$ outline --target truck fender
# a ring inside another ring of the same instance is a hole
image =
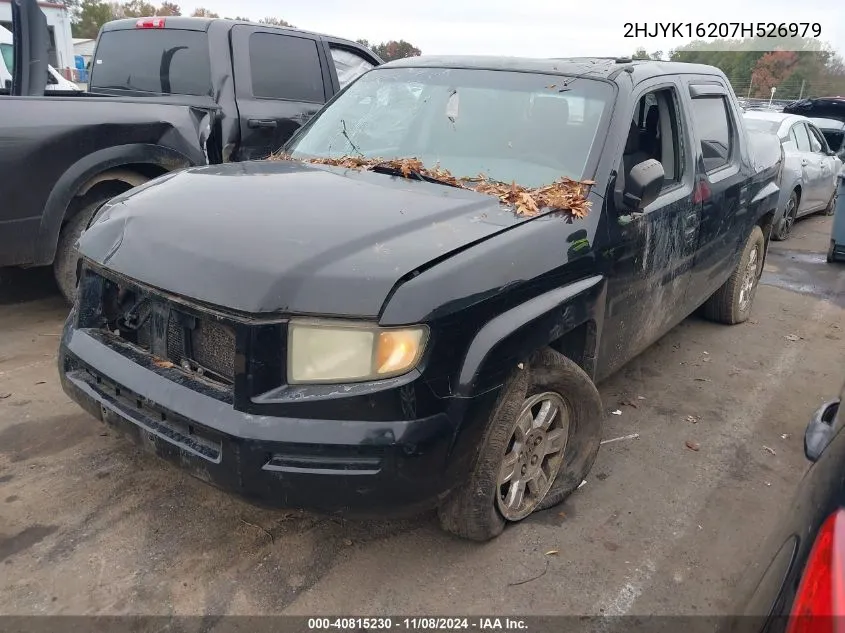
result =
[[[531,299],[495,317],[480,329],[470,344],[459,372],[454,397],[461,398],[475,397],[500,387],[519,361],[535,351],[562,337],[568,332],[589,321],[599,322],[601,316],[598,312],[603,311],[604,276],[595,275],[549,291]],[[594,337],[584,355],[592,358],[598,337]]]
[[[136,172],[124,169],[112,169],[98,174],[82,185],[77,192],[75,196],[84,196],[96,185],[102,182],[111,181],[118,181],[123,182],[132,187],[137,187],[150,179]]]
[[[189,167],[193,164],[189,158],[176,150],[152,144],[143,144],[139,143],[115,146],[103,149],[85,156],[69,167],[55,183],[45,205],[35,249],[34,265],[47,265],[53,263],[60,230],[70,204],[73,198],[88,191],[99,182],[110,179],[122,181],[135,187],[147,180],[140,174],[124,169],[127,165],[138,164],[152,165],[168,171]]]

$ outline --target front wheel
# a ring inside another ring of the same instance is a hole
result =
[[[765,240],[762,230],[759,226],[754,226],[746,244],[739,262],[729,278],[703,305],[704,314],[708,319],[725,324],[736,324],[746,321],[749,317],[762,269],[765,250]]]
[[[439,509],[440,523],[445,530],[471,540],[486,541],[501,533],[507,522],[520,521],[534,512],[559,504],[577,488],[594,464],[601,438],[602,405],[597,389],[585,372],[571,360],[551,349],[544,349],[534,354],[524,369],[517,369],[503,389],[487,425],[474,469],[466,482],[451,493]]]
[[[53,266],[55,278],[60,291],[67,302],[72,306],[75,300],[77,281],[76,276],[78,259],[77,242],[95,213],[109,198],[96,200],[84,206],[62,227],[59,238]]]

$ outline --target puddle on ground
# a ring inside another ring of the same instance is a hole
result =
[[[770,250],[767,256],[766,265],[761,279],[761,283],[805,295],[809,295],[828,300],[845,307],[845,294],[839,288],[840,271],[834,269],[826,261],[826,253],[786,250]]]

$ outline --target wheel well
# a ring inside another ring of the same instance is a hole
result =
[[[801,185],[797,184],[794,189],[793,191],[797,194],[798,200],[799,205],[800,203],[802,192]]]
[[[551,348],[565,356],[574,362],[592,377],[594,367],[594,355],[588,348],[592,349],[591,345],[595,339],[595,327],[592,322],[587,321],[569,331],[549,344]]]
[[[62,223],[63,227],[81,209],[85,207],[93,201],[101,199],[105,201],[145,182],[166,173],[166,169],[154,164],[139,163],[124,165],[104,171],[92,177],[80,186],[67,208]]]

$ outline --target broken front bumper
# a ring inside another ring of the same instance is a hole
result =
[[[59,356],[59,372],[64,391],[95,417],[126,432],[135,441],[201,479],[260,503],[280,507],[299,507],[328,512],[342,511],[367,515],[402,514],[431,507],[451,488],[447,465],[454,429],[445,413],[421,419],[384,422],[288,418],[250,414],[236,410],[231,403],[190,387],[190,377],[176,381],[166,374],[179,369],[161,369],[149,364],[149,355],[114,348],[99,331],[74,328],[72,315],[65,326]]]

